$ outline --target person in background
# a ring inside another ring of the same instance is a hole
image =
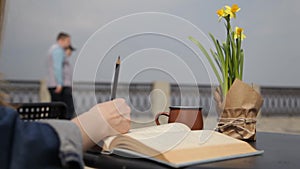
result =
[[[68,112],[66,116],[67,119],[71,119],[74,115],[74,111],[73,100],[71,102],[70,99],[72,99],[71,92],[72,94],[71,85],[72,69],[68,60],[66,56],[66,52],[65,49],[69,48],[71,43],[71,39],[70,35],[64,32],[60,32],[57,37],[56,42],[49,50],[48,57],[48,78],[47,83],[48,89],[50,93],[52,102],[57,101],[65,102],[68,108]]]
[[[86,112],[69,121],[63,120],[45,120],[37,122],[29,121],[25,122],[20,119],[17,111],[12,108],[5,100],[6,95],[0,87],[0,132],[1,136],[0,143],[0,169],[7,169],[57,169],[61,168],[68,169],[84,169],[82,152],[92,147],[101,140],[106,137],[120,133],[127,133],[130,127],[130,109],[123,99],[117,99],[96,105]],[[1,42],[5,3],[5,0],[0,0],[0,42]],[[51,82],[57,92],[61,91],[58,83]],[[69,42],[59,43],[63,46],[69,46]],[[0,72],[0,83],[4,82],[2,81]],[[59,48],[59,46],[55,46],[54,48]],[[0,54],[1,52],[1,44],[0,46]],[[58,53],[62,52],[58,49]],[[52,80],[55,80],[53,75]]]
[[[66,56],[70,57],[72,54],[72,52],[76,50],[70,43],[70,46],[69,46],[65,48],[65,52]]]
[[[68,108],[67,119],[70,119],[75,116],[74,111],[75,113],[74,107],[72,93],[72,80],[73,70],[72,66],[70,62],[70,57],[72,56],[72,52],[76,50],[71,44],[69,46],[64,49],[65,50],[65,54],[66,56],[63,63],[63,88],[61,93],[63,102],[66,103],[66,104]]]

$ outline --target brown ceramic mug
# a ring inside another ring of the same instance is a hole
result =
[[[159,125],[160,125],[159,118],[161,115],[169,117],[168,118],[168,123],[178,122],[181,123],[185,124],[190,128],[193,130],[199,130],[203,129],[203,125],[202,108],[200,107],[182,106],[170,106],[170,112],[161,112],[156,115],[155,120],[156,124]]]

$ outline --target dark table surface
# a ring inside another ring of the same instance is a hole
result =
[[[264,150],[264,154],[262,155],[229,160],[203,164],[190,166],[185,168],[191,169],[195,169],[210,168],[214,169],[225,168],[251,168],[260,169],[264,168],[269,169],[300,169],[300,135],[258,132],[257,135],[257,141],[249,144],[260,150]],[[122,157],[115,155],[103,155],[99,154],[85,153],[84,157],[86,165],[91,167],[105,169],[105,168],[124,169],[161,169],[170,168],[170,167],[154,162],[145,159],[129,158]]]

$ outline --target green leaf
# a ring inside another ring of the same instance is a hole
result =
[[[214,56],[214,59],[217,64],[218,67],[221,72],[223,71],[221,66],[220,63],[219,59],[217,58],[220,58],[216,55],[218,54],[216,53],[211,49],[210,48],[211,55]]]
[[[201,51],[205,56],[209,62],[218,80],[220,84],[222,84],[222,80],[220,76],[218,71],[217,70],[215,65],[212,59],[206,50],[200,42],[191,36],[189,36],[189,39],[195,44],[196,44]]]
[[[220,61],[223,66],[225,62],[223,53],[221,47],[219,43],[210,32],[209,34],[211,38],[212,39],[217,51],[219,57],[219,61]]]

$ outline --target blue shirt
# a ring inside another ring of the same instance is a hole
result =
[[[66,58],[64,49],[60,46],[58,44],[54,44],[50,49],[49,51],[48,58],[48,87],[55,87],[59,85],[63,86],[64,85],[63,82],[64,77],[63,76],[63,69],[65,58]]]

